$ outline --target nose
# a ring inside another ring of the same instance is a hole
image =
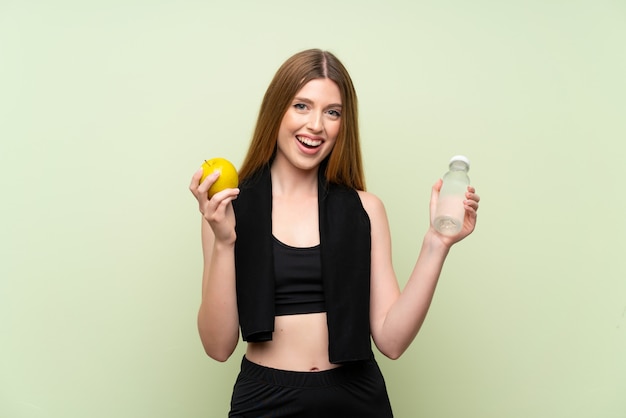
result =
[[[308,119],[307,123],[307,127],[310,131],[315,132],[321,132],[323,129],[323,112],[311,112]]]

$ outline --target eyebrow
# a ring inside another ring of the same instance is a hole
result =
[[[307,98],[301,97],[294,97],[293,101],[304,102],[308,104],[313,104],[315,103],[311,100]],[[342,104],[340,103],[332,103],[325,107],[328,108],[342,108]]]

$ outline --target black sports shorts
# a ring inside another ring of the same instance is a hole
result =
[[[229,418],[277,418],[290,417],[307,418],[312,417],[337,418],[392,418],[393,416],[383,376],[375,359],[348,364],[330,370],[317,372],[300,372],[272,369],[250,362],[244,357],[242,361],[241,368],[234,387]]]

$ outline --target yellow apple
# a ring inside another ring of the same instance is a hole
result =
[[[203,169],[203,173],[200,182],[204,181],[206,177],[215,172],[215,171],[219,171],[220,175],[208,190],[208,195],[209,199],[216,193],[225,189],[238,187],[238,174],[234,165],[229,161],[223,158],[213,158],[202,163],[201,168]]]

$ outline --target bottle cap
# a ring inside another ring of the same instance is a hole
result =
[[[465,156],[461,155],[457,155],[452,157],[449,164],[451,165],[452,164],[457,161],[464,162],[468,167],[469,169],[470,163],[469,159]]]

